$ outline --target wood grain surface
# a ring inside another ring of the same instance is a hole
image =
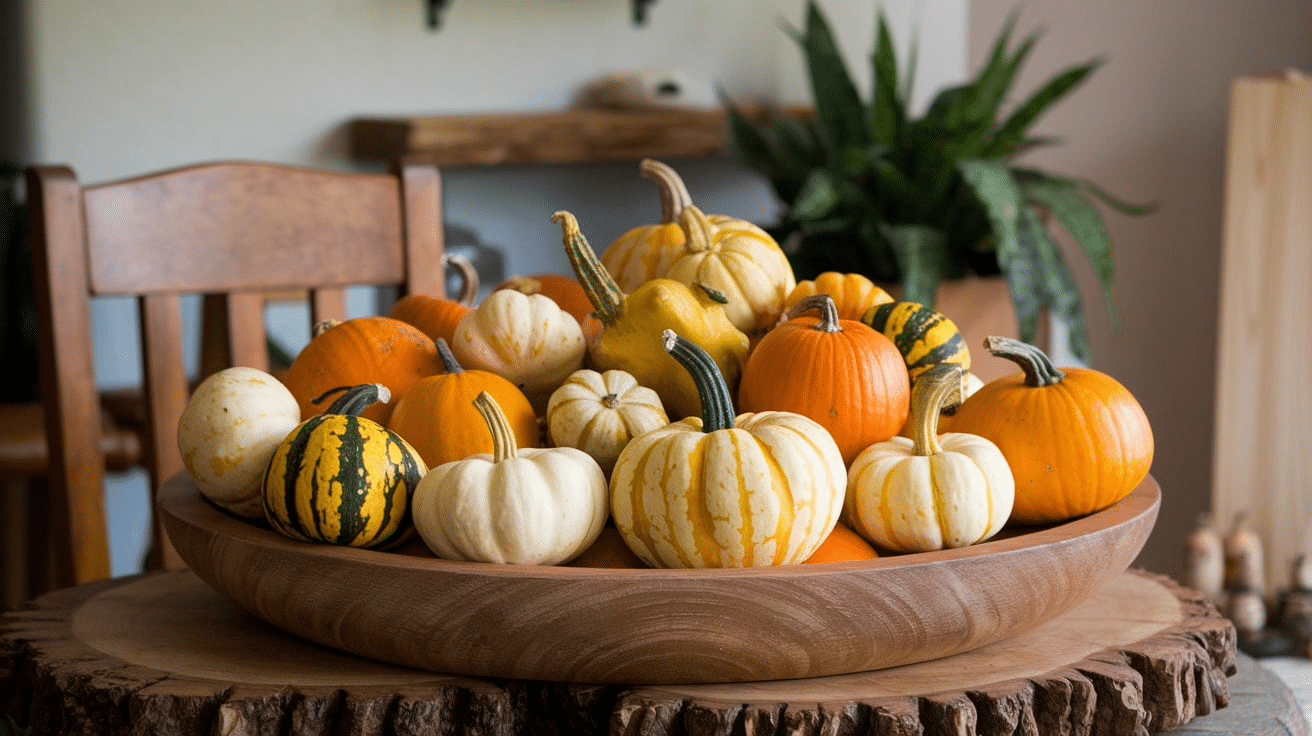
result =
[[[881,669],[965,652],[1025,631],[1066,611],[1129,567],[1153,527],[1161,493],[1151,478],[1120,504],[1080,520],[960,549],[855,562],[732,570],[629,570],[491,565],[297,542],[219,512],[201,498],[190,478],[180,473],[161,489],[159,512],[172,540],[195,574],[250,613],[281,628],[318,643],[387,662],[464,675],[601,683],[724,682],[811,677]]]
[[[1235,629],[1200,595],[1162,577],[1132,570],[1122,574],[1062,616],[1006,641],[953,657],[875,672],[803,680],[707,685],[638,686],[472,678],[432,673],[366,660],[291,637],[243,612],[188,572],[165,572],[65,589],[0,617],[0,711],[36,734],[289,734],[629,734],[715,736],[736,734],[927,735],[1143,734],[1167,731],[1225,706],[1231,697],[1227,675],[1236,672]],[[1248,696],[1251,709],[1216,733],[1273,733],[1272,724],[1299,725],[1286,688],[1265,680]]]

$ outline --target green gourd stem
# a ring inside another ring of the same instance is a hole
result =
[[[676,223],[681,212],[693,202],[682,178],[669,166],[653,159],[643,159],[640,164],[640,173],[642,177],[657,183],[659,187],[662,209],[662,224],[671,224]]]
[[[391,399],[390,391],[385,385],[377,383],[348,386],[341,386],[330,389],[319,396],[311,400],[312,404],[318,405],[334,394],[342,393],[328,408],[324,413],[334,415],[347,415],[358,416],[366,409],[374,403],[387,403]]]
[[[809,312],[818,310],[820,314],[819,322],[812,329],[829,333],[843,332],[840,325],[836,306],[831,296],[825,292],[804,297],[787,311],[786,318],[790,320]]]
[[[714,227],[707,216],[698,208],[694,205],[688,205],[679,213],[678,220],[685,235],[686,241],[684,247],[689,253],[704,253],[711,252],[714,246]]]
[[[601,262],[581,232],[576,218],[568,211],[558,211],[552,215],[552,220],[562,226],[564,246],[572,266],[599,320],[606,326],[612,326],[622,317],[625,294]]]
[[[735,425],[735,417],[731,394],[720,370],[709,354],[698,345],[678,335],[673,330],[665,329],[661,335],[662,343],[666,351],[689,372],[697,389],[702,407],[703,432],[708,433],[721,429],[732,429]]]
[[[463,368],[455,357],[444,337],[440,337],[435,341],[439,357],[443,365],[445,373],[450,374],[455,374],[464,372]]]
[[[964,380],[964,372],[958,364],[946,363],[934,366],[920,375],[913,385],[911,400],[913,452],[919,456],[931,456],[940,453],[942,449],[938,441],[938,428],[940,413],[944,406],[954,401],[960,401]]]
[[[1060,383],[1066,375],[1054,365],[1048,355],[1037,347],[1016,339],[999,336],[990,336],[985,339],[984,346],[992,355],[1009,360],[1019,365],[1024,372],[1026,385],[1032,387],[1043,387]]]
[[[517,445],[515,437],[508,420],[498,403],[487,391],[482,391],[473,401],[475,407],[483,418],[492,436],[493,444],[493,463],[499,463],[517,456]]]

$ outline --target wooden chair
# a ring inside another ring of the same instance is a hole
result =
[[[130,295],[138,298],[143,359],[143,391],[147,420],[143,452],[153,488],[183,467],[175,439],[175,426],[189,396],[183,356],[182,294],[199,292],[227,338],[219,343],[224,365],[243,365],[269,370],[263,300],[269,291],[305,290],[312,320],[346,317],[345,286],[392,285],[404,292],[444,294],[440,174],[432,164],[400,163],[388,174],[343,173],[257,162],[214,162],[83,187],[65,166],[38,166],[27,170],[27,187],[40,344],[40,372],[49,450],[49,507],[53,518],[54,578],[57,588],[110,576],[99,400],[94,371],[90,302],[93,296]],[[152,519],[151,567],[175,567],[181,564]]]

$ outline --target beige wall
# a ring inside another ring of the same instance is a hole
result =
[[[1094,57],[1105,57],[1106,64],[1039,123],[1036,132],[1061,138],[1063,144],[1031,154],[1028,160],[1041,168],[1090,179],[1133,201],[1157,200],[1162,209],[1148,217],[1132,218],[1113,213],[1106,217],[1117,250],[1117,292],[1123,318],[1119,329],[1110,325],[1091,270],[1069,247],[1090,316],[1094,366],[1116,377],[1140,398],[1153,424],[1158,446],[1153,472],[1165,491],[1161,517],[1139,563],[1170,574],[1179,572],[1184,537],[1210,503],[1220,254],[1224,195],[1224,171],[1230,83],[1237,76],[1280,71],[1288,67],[1312,68],[1312,4],[1302,0],[1188,0],[1111,1],[1046,0],[1025,5],[1017,27],[1023,34],[1040,28],[1044,32],[1017,87],[1027,92],[1061,68]],[[999,29],[1017,4],[1012,0],[972,0],[970,18],[970,69],[977,69]]]

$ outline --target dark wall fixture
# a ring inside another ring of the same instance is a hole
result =
[[[425,0],[427,25],[432,30],[440,29],[442,22],[442,16],[450,4],[451,0]],[[644,25],[647,19],[647,8],[657,0],[631,0],[634,25]]]

